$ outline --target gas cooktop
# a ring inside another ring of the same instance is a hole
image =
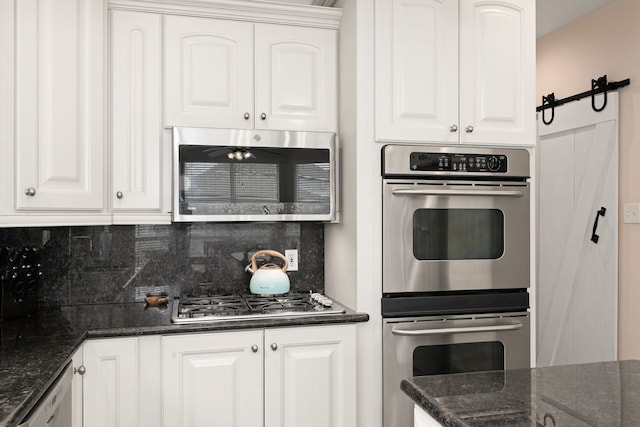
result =
[[[269,296],[242,294],[218,295],[186,295],[174,300],[171,321],[175,323],[199,323],[217,321],[240,320],[292,316],[303,316],[335,314],[345,313],[345,308],[319,293],[297,293],[293,292],[281,295],[267,295]]]

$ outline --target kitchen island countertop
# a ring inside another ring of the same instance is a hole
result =
[[[415,403],[434,419],[445,426],[461,426],[465,427],[494,426],[528,427],[545,426],[634,426],[640,424],[640,361],[628,360],[537,368],[416,377],[403,380],[400,387]]]
[[[302,326],[362,322],[368,321],[369,317],[366,313],[359,313],[348,310],[343,314],[298,316],[222,321],[208,323],[179,325],[171,323],[171,300],[167,307],[147,307],[144,303],[127,303],[67,306],[42,310],[28,318],[0,320],[0,427],[14,427],[27,414],[66,365],[80,344],[87,338],[98,338],[180,333],[209,332],[239,329],[255,329],[273,327]]]

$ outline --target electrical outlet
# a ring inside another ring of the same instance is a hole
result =
[[[623,223],[640,223],[640,204],[636,203],[625,203],[624,206]]]
[[[287,272],[288,271],[298,271],[299,260],[298,257],[298,250],[296,249],[293,249],[289,250],[285,250],[285,256],[287,260],[288,264]]]

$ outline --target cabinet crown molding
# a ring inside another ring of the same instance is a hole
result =
[[[194,16],[255,22],[306,26],[339,30],[342,13],[342,8],[337,8],[303,5],[276,3],[252,0],[109,0],[108,5],[109,9],[113,9],[187,16]]]

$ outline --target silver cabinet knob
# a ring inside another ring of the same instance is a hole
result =
[[[30,197],[35,196],[36,192],[36,189],[33,187],[29,187],[29,188],[25,190],[25,194]]]
[[[266,120],[267,116],[266,113],[262,112],[264,113],[261,113],[260,117],[262,120]]]
[[[276,351],[278,347],[279,346],[275,343],[272,343],[271,346],[270,346],[273,351]]]
[[[250,114],[249,112],[245,112],[244,114],[244,118],[245,120],[249,120],[250,118]]]
[[[120,191],[119,190],[116,194],[116,196],[118,199],[122,199],[123,197],[123,193]]]
[[[74,369],[74,374],[77,373],[81,375],[84,375],[86,372],[86,367],[85,369],[84,365],[79,366],[81,367],[75,368]]]
[[[457,132],[458,128],[456,124],[452,124],[454,125],[450,126],[450,132]]]
[[[258,352],[259,347],[256,345],[252,345],[251,348],[252,352],[254,352],[254,353]]]
[[[474,128],[472,125],[470,125],[466,127],[465,130],[466,133],[470,133],[473,132]]]

